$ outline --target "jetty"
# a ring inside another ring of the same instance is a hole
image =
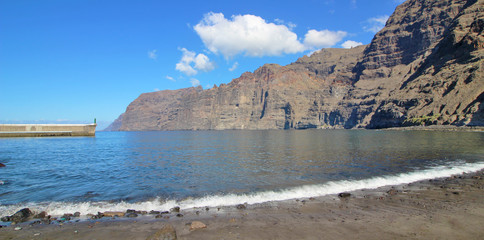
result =
[[[95,131],[97,124],[93,123],[94,124],[0,124],[0,137],[45,137],[68,136],[95,136]]]

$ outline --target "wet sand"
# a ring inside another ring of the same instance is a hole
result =
[[[484,233],[484,170],[476,173],[459,175],[448,178],[423,181],[406,185],[385,187],[377,189],[351,192],[351,196],[343,198],[334,195],[308,199],[298,199],[286,201],[235,207],[210,208],[208,211],[204,208],[181,211],[182,216],[177,217],[177,213],[171,213],[162,218],[155,219],[153,216],[147,215],[135,218],[106,218],[49,225],[25,223],[0,228],[0,239],[161,239],[169,230],[165,226],[171,226],[178,239],[483,239]],[[205,224],[206,228],[189,230],[193,221],[199,221]],[[21,226],[21,230],[14,229]]]

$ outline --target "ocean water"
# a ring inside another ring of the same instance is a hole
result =
[[[233,205],[241,203],[258,203],[319,196],[360,189],[394,185],[484,169],[484,132],[390,131],[344,130],[307,130],[302,131],[180,131],[158,132],[98,132],[95,137],[11,138],[0,138],[0,162],[7,166],[0,169],[0,216],[9,215],[24,207],[29,207],[35,211],[45,211],[53,215],[79,211],[83,214],[107,211],[124,211],[128,209],[147,210],[167,210],[177,205],[184,209],[196,207]]]

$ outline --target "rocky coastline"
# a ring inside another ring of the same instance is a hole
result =
[[[106,130],[113,131],[189,130],[264,129],[360,128],[375,129],[429,125],[456,126],[484,126],[484,83],[483,79],[484,39],[484,13],[482,9],[482,0],[462,1],[440,0],[408,0],[397,7],[382,30],[377,33],[369,44],[348,49],[322,49],[285,66],[266,64],[252,72],[247,72],[228,83],[206,89],[198,87],[143,93],[128,105],[126,109]]]
[[[3,216],[2,221],[7,220],[14,222],[0,222],[0,238],[5,239],[222,239],[292,239],[296,238],[315,239],[353,238],[357,236],[361,239],[372,239],[376,237],[388,239],[443,239],[477,239],[484,234],[481,224],[484,220],[484,203],[482,199],[484,192],[484,170],[473,173],[466,173],[445,178],[434,179],[396,186],[388,186],[375,189],[367,189],[307,199],[300,199],[251,205],[241,204],[236,206],[215,208],[182,209],[175,207],[165,212],[154,210],[149,211],[129,210],[118,212],[105,212],[94,215],[82,215],[82,213],[67,213],[62,216],[49,216],[46,212],[34,213],[26,208],[10,216]]]

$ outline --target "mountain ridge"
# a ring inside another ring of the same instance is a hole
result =
[[[483,108],[484,88],[482,64],[484,56],[483,38],[484,18],[482,11],[482,0],[462,1],[440,0],[436,1],[408,0],[396,8],[383,29],[375,35],[370,44],[349,49],[323,49],[315,52],[310,56],[304,56],[289,65],[266,64],[252,72],[247,72],[228,83],[205,90],[200,87],[161,91],[142,94],[128,106],[126,110],[108,129],[116,131],[153,130],[212,130],[235,129],[296,129],[319,128],[384,128],[426,124],[484,126]]]

